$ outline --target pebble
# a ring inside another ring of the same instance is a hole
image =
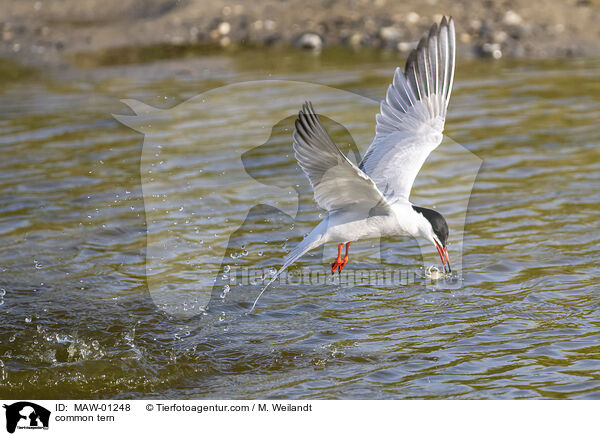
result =
[[[380,33],[380,37],[385,41],[394,41],[398,40],[400,36],[400,32],[399,31],[396,27],[392,26],[387,26],[389,27],[385,27],[381,28]]]
[[[298,39],[297,44],[301,48],[313,50],[317,51],[321,49],[323,44],[322,38],[318,34],[314,33],[305,33]]]
[[[485,43],[480,48],[481,52],[484,57],[491,57],[494,59],[500,59],[502,56],[502,52],[500,46],[500,44],[496,43]]]
[[[411,24],[414,24],[418,22],[420,17],[416,12],[412,12],[412,11],[408,13],[406,17],[406,21]]]
[[[364,21],[363,25],[365,30],[370,33],[375,31],[378,27],[377,23],[372,18],[368,17],[364,20]]]
[[[402,42],[402,41],[397,44],[397,49],[401,52],[408,52],[416,48],[418,44],[418,42]]]
[[[493,39],[495,43],[499,43],[500,44],[505,42],[508,38],[508,36],[506,32],[502,31],[495,31],[493,35]]]
[[[479,32],[482,27],[482,23],[481,21],[477,19],[474,19],[470,21],[469,24],[471,31],[478,32]]]
[[[503,20],[503,23],[507,25],[517,25],[521,24],[523,20],[522,19],[517,13],[511,10],[510,10],[505,13]]]
[[[218,30],[221,35],[228,35],[231,29],[231,25],[227,22],[221,22],[218,27]]]
[[[527,25],[520,25],[518,26],[511,26],[507,30],[508,34],[514,39],[518,40],[525,39],[529,30]]]
[[[364,36],[360,33],[354,33],[349,39],[349,44],[354,47],[358,47],[362,45],[363,37]]]
[[[276,25],[275,21],[267,19],[267,20],[264,21],[264,27],[267,31],[271,31],[275,29]]]

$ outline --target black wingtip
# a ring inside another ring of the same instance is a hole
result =
[[[307,100],[303,104],[299,112],[299,117],[311,117],[315,114],[314,109],[311,102]]]
[[[444,26],[448,26],[452,23],[454,22],[453,18],[450,14],[450,16],[446,16],[444,15],[440,23],[440,27]]]
[[[427,45],[427,38],[423,37],[425,38],[421,38],[416,49],[417,54],[418,53],[424,50],[424,49]]]
[[[405,64],[404,75],[408,77],[408,70],[415,62],[417,54],[417,49],[413,49],[409,54]]]
[[[419,40],[417,47],[410,52],[407,58],[404,69],[404,74],[408,79],[410,70],[412,69],[416,75],[422,73],[419,64],[420,56],[428,49],[431,39],[437,38],[439,39],[442,32],[445,28],[447,30],[449,39],[454,39],[454,22],[452,16],[448,16],[443,15],[439,24],[433,23],[430,28],[428,33]],[[419,89],[413,90],[418,93]]]
[[[434,23],[430,28],[428,36],[428,39],[434,38],[438,33],[438,27],[436,23]]]
[[[301,110],[300,111],[300,112],[308,115],[315,112],[311,101],[307,100],[303,103]]]

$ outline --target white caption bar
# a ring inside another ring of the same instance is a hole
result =
[[[321,401],[253,400],[249,401],[201,400],[168,400],[94,401],[0,400],[4,407],[0,420],[1,431],[21,436],[41,434],[33,430],[44,430],[43,435],[83,435],[129,434],[160,435],[213,432],[221,434],[306,435],[307,431],[316,434],[354,434],[367,435],[392,431],[412,435],[470,435],[543,434],[547,435],[584,434],[597,427],[594,421],[597,402],[588,401]]]

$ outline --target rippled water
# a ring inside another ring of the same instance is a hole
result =
[[[277,285],[264,294],[254,313],[247,313],[260,285],[235,285],[225,293],[221,282],[214,286],[209,311],[191,318],[169,312],[158,300],[176,283],[187,283],[182,292],[194,296],[195,271],[228,266],[277,267],[284,256],[320,218],[307,185],[292,160],[288,124],[256,126],[239,104],[219,113],[222,134],[211,135],[232,148],[217,147],[208,133],[220,131],[186,108],[185,101],[217,86],[258,79],[286,79],[322,84],[378,99],[384,93],[396,62],[383,56],[278,54],[252,51],[231,57],[194,58],[147,64],[22,74],[12,72],[0,85],[0,239],[0,317],[0,397],[7,398],[256,398],[600,398],[600,285],[598,213],[600,198],[600,83],[596,77],[600,63],[590,60],[485,63],[460,61],[445,134],[483,160],[470,199],[464,236],[461,286],[429,286],[419,282],[395,286]],[[165,192],[141,184],[154,161],[144,159],[143,135],[116,121],[111,114],[133,114],[119,99],[135,99],[165,110],[181,104],[183,121],[175,129],[163,131],[158,143],[188,147],[166,175],[189,189],[178,190],[174,181]],[[456,201],[464,184],[457,169],[461,163],[441,146],[428,163],[435,176],[420,178],[415,193],[421,205],[438,207],[454,226],[461,211]],[[424,262],[415,242],[398,239],[381,242],[383,265],[418,270]],[[355,120],[335,135],[363,151],[373,133],[375,104],[372,111],[347,115]],[[165,272],[146,272],[147,241],[167,241],[188,220],[190,228],[174,237],[176,258],[165,260]],[[244,94],[263,114],[279,113],[293,101],[263,84]],[[251,184],[257,180],[275,190],[292,186],[290,203],[274,209]],[[379,266],[374,244],[357,244],[347,269]],[[348,103],[334,93],[314,96],[325,116],[343,117]],[[336,248],[328,246],[322,256],[306,257],[299,265],[326,269]],[[197,212],[157,223],[152,206],[176,215],[182,206]],[[215,230],[215,245],[194,236],[193,228]],[[241,167],[254,178],[235,177]],[[295,222],[287,208],[300,207]],[[217,245],[228,248],[220,258]],[[239,216],[244,225],[232,228]],[[185,243],[176,239],[189,234]]]

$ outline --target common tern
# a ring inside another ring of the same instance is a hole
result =
[[[351,241],[392,236],[410,236],[424,239],[434,244],[438,252],[445,272],[451,272],[447,246],[449,230],[445,219],[438,211],[413,205],[408,199],[415,179],[427,157],[442,142],[445,119],[453,83],[455,59],[455,31],[453,19],[444,17],[439,26],[435,24],[409,55],[403,72],[399,67],[395,70],[393,81],[380,105],[380,113],[376,115],[376,135],[358,167],[342,153],[326,132],[310,101],[304,104],[295,123],[293,146],[297,161],[311,184],[317,205],[329,213],[287,256],[283,265],[262,290],[253,305],[252,310],[265,289],[288,267],[307,252],[328,242],[338,242],[338,255],[330,270],[341,272],[348,261]],[[345,255],[340,254],[345,244]]]

